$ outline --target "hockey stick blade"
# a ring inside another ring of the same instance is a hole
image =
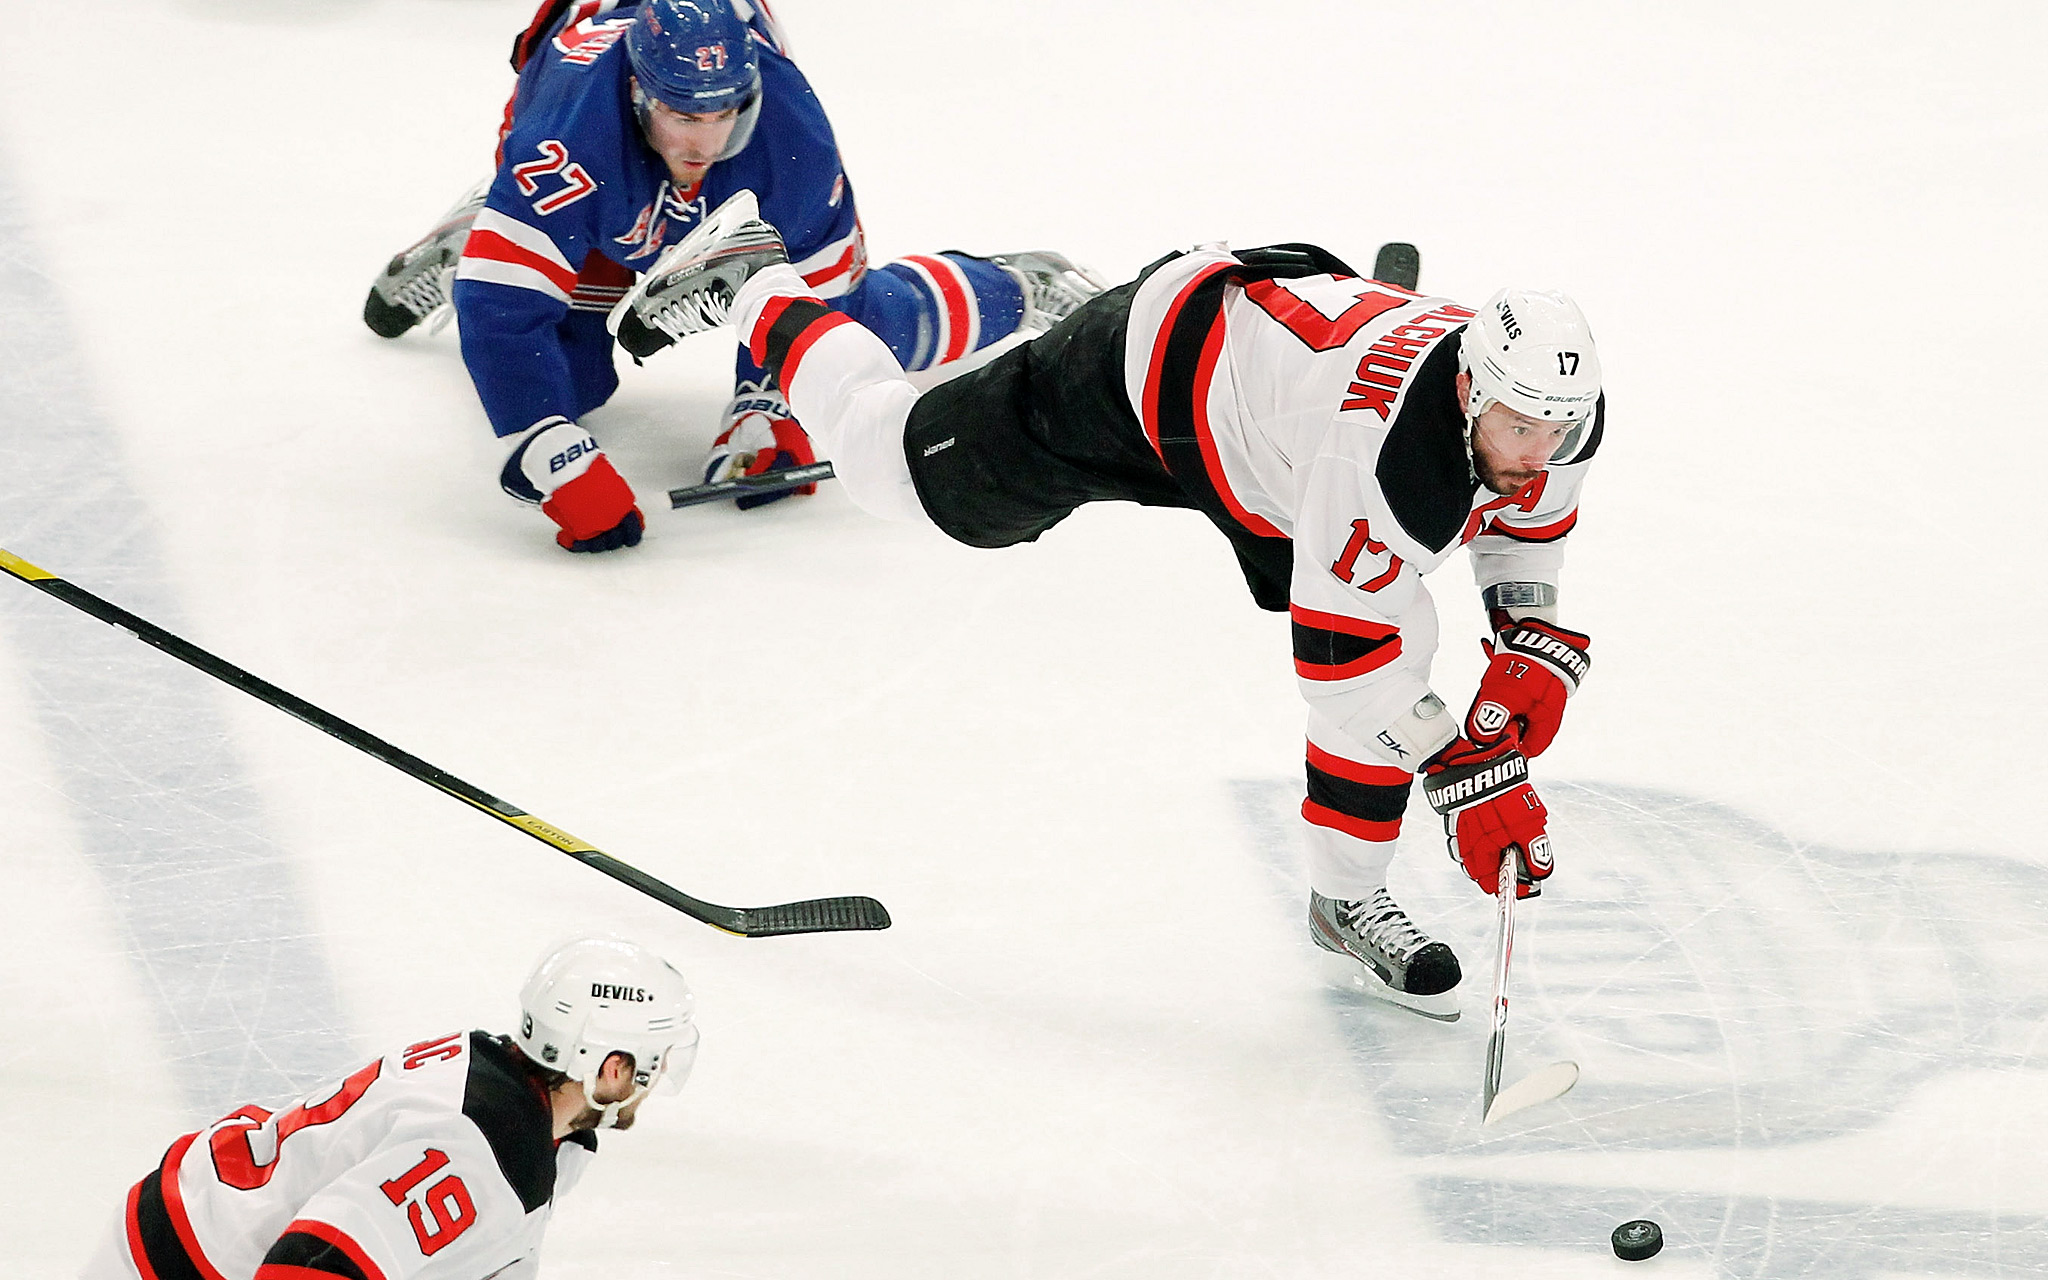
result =
[[[1580,1077],[1580,1069],[1574,1061],[1560,1061],[1542,1068],[1500,1090],[1486,1110],[1483,1123],[1490,1127],[1505,1117],[1525,1109],[1560,1097],[1574,1087]]]
[[[1390,242],[1381,246],[1376,256],[1373,278],[1412,291],[1416,289],[1419,281],[1419,252],[1414,244],[1403,242]]]
[[[834,478],[834,469],[828,460],[752,476],[743,476],[731,480],[673,489],[668,494],[672,509],[752,495],[777,493]]]
[[[729,930],[750,937],[760,937],[807,933],[887,929],[892,921],[885,907],[873,897],[848,896],[808,900],[767,907],[739,910],[739,928]]]
[[[760,937],[804,933],[886,929],[892,921],[881,903],[865,896],[816,899],[756,908],[729,908],[697,899],[575,837],[175,635],[0,548],[0,570],[269,705],[280,710],[607,875],[699,921],[740,937]]]

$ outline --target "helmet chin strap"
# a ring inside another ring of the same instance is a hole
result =
[[[1467,404],[1472,406],[1464,415],[1463,439],[1468,465],[1468,480],[1475,484],[1481,481],[1476,465],[1476,452],[1475,439],[1478,423],[1485,410],[1493,401],[1481,401],[1477,390],[1468,391]]]
[[[586,1087],[586,1104],[594,1107],[601,1113],[597,1127],[601,1129],[610,1129],[616,1127],[619,1114],[627,1107],[644,1097],[649,1091],[650,1086],[637,1086],[633,1092],[624,1099],[613,1103],[599,1104],[593,1102],[589,1097],[589,1092]]]
[[[639,1081],[637,1075],[635,1087],[625,1098],[611,1103],[599,1103],[594,1098],[599,1074],[603,1068],[601,1062],[598,1069],[582,1081],[585,1105],[599,1112],[600,1118],[597,1127],[601,1129],[615,1128],[620,1113],[649,1094],[665,1073],[665,1064],[647,1077],[644,1082]]]

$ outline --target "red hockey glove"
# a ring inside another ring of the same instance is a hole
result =
[[[1502,859],[1510,845],[1520,850],[1521,881],[1517,889],[1517,898],[1537,896],[1541,888],[1533,882],[1547,878],[1553,871],[1544,805],[1528,783],[1527,762],[1511,734],[1502,741],[1484,747],[1460,737],[1423,766],[1424,797],[1444,819],[1448,846],[1452,857],[1462,863],[1469,877],[1490,894],[1497,893]]]
[[[1497,645],[1481,641],[1491,660],[1465,722],[1464,734],[1476,744],[1491,745],[1516,735],[1523,754],[1533,759],[1549,747],[1559,728],[1568,697],[1576,690],[1590,666],[1588,637],[1534,618],[1507,622]]]
[[[716,438],[706,464],[705,483],[715,483],[812,464],[817,460],[808,437],[792,417],[779,391],[768,389],[744,393],[734,399],[727,411],[729,427]],[[793,495],[808,495],[817,492],[815,483],[769,494],[751,494],[734,500],[743,511]]]
[[[644,531],[644,518],[629,487],[584,428],[559,416],[542,420],[521,437],[501,470],[501,486],[513,497],[538,505],[558,525],[557,544],[573,552],[599,552],[637,545]]]

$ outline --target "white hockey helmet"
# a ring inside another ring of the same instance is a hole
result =
[[[626,939],[610,936],[588,936],[568,941],[542,956],[520,993],[521,1017],[515,1040],[532,1061],[581,1081],[588,1095],[605,1060],[616,1051],[633,1056],[636,1088],[630,1098],[603,1107],[603,1124],[609,1128],[619,1111],[660,1083],[667,1092],[679,1089],[694,1063],[700,1033],[691,1020],[695,1000],[681,974],[658,955]]]
[[[1591,421],[1601,394],[1601,368],[1590,327],[1576,303],[1562,293],[1504,288],[1491,296],[1467,327],[1460,348],[1461,369],[1472,378],[1468,418],[1475,421],[1489,404],[1496,403],[1532,418],[1585,425]]]

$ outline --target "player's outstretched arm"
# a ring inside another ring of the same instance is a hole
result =
[[[629,487],[585,428],[557,415],[542,420],[518,438],[501,472],[501,485],[514,499],[537,504],[558,525],[557,544],[572,552],[600,552],[638,545],[644,529],[644,518]]]

